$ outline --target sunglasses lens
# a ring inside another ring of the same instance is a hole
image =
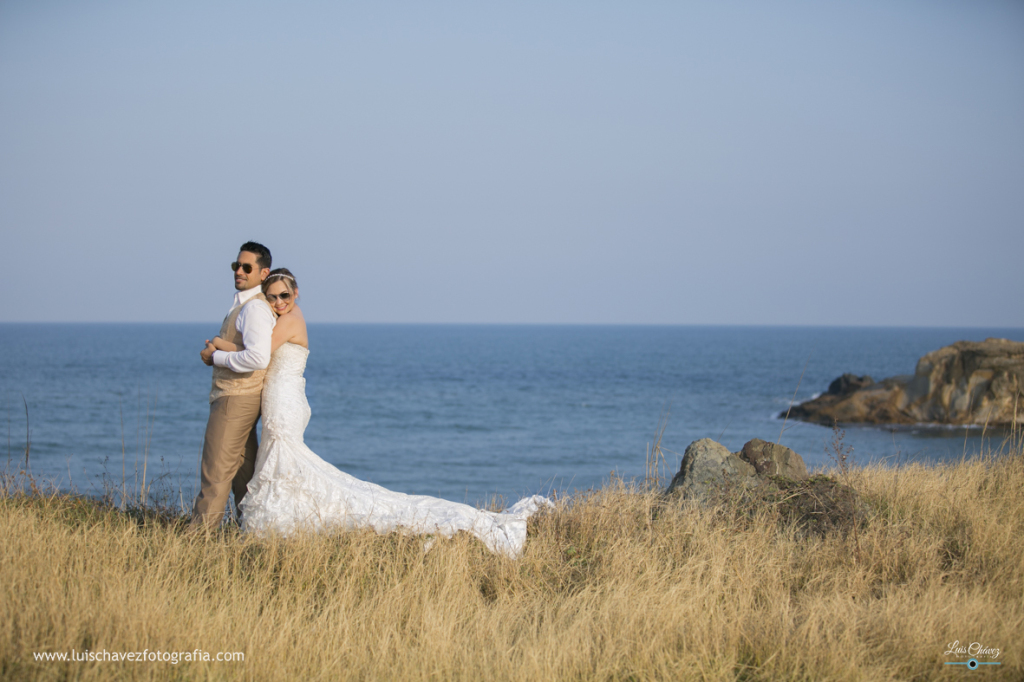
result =
[[[250,274],[252,271],[252,265],[247,263],[232,262],[231,267],[233,272],[237,272],[238,269],[241,268],[245,274]]]
[[[237,262],[232,262],[231,264],[231,268],[232,272],[233,272],[237,271],[240,266],[241,265]]]

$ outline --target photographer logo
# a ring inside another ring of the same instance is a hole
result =
[[[982,666],[1001,665],[1000,661],[995,661],[1000,655],[1001,649],[986,646],[979,642],[963,644],[958,640],[947,645],[944,655],[966,660],[947,661],[944,665],[962,665],[971,670],[977,670]]]

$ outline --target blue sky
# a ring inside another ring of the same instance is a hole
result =
[[[598,323],[1024,326],[1024,3],[981,0],[849,2],[238,3],[2,2],[0,14],[0,235],[13,292],[0,309],[0,321],[218,321],[234,291],[227,266],[244,240],[261,240],[298,278],[308,319],[329,322]]]

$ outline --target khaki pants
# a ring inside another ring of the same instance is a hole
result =
[[[256,425],[260,415],[261,395],[246,395],[222,396],[211,403],[201,462],[201,489],[195,501],[192,516],[192,527],[204,526],[214,529],[221,524],[230,491],[234,493],[236,508],[247,492],[247,485],[253,475],[258,447],[256,432]]]

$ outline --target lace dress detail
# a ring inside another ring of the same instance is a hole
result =
[[[519,556],[525,543],[527,518],[540,508],[554,505],[546,498],[536,495],[522,500],[504,512],[492,512],[433,497],[399,493],[356,478],[325,462],[304,444],[304,432],[311,414],[305,395],[304,371],[309,351],[301,346],[285,342],[273,355],[265,378],[262,399],[263,432],[254,474],[241,505],[243,530],[247,532],[273,532],[289,534],[299,530],[349,529],[372,528],[379,533],[398,531],[409,534],[438,534],[450,537],[460,530],[472,533],[492,551],[514,558]]]

